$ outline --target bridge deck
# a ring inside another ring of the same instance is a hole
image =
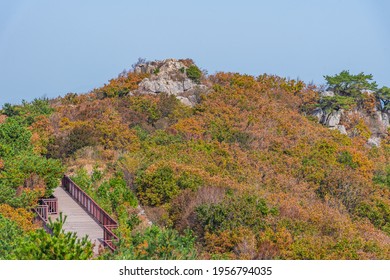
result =
[[[81,238],[87,235],[91,241],[95,244],[94,253],[97,254],[99,249],[100,244],[102,247],[103,245],[101,241],[103,237],[103,230],[101,226],[69,195],[62,187],[57,187],[54,192],[54,195],[58,198],[58,202],[59,212],[62,212],[64,216],[67,216],[63,229],[67,232],[69,231],[76,232],[78,237]],[[52,216],[52,219],[55,219],[58,215],[56,216]]]

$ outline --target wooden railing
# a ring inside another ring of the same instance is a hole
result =
[[[47,205],[48,207],[48,213],[51,214],[58,214],[58,198],[54,197],[50,198],[47,198],[41,199],[43,205]]]
[[[50,214],[58,214],[58,198],[54,197],[50,198],[48,198],[40,199],[39,202],[41,204],[34,208],[35,211],[38,215],[41,220],[46,223]]]
[[[41,223],[42,227],[49,233],[52,234],[52,229],[48,226],[47,222],[50,214],[58,214],[58,198],[54,197],[50,198],[47,198],[39,200],[40,205],[36,206],[34,210],[37,214],[36,221]]]
[[[113,219],[87,194],[78,186],[67,176],[65,175],[62,180],[62,186],[75,200],[81,206],[102,226],[104,231],[104,235],[103,240],[105,245],[114,251],[116,248],[115,244],[119,239],[115,233],[111,230],[118,227],[118,223]]]
[[[48,219],[48,206],[46,205],[40,205],[34,208],[34,209],[36,213],[37,213],[39,218],[44,222],[46,223]]]

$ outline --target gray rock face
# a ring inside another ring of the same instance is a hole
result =
[[[382,119],[382,123],[387,129],[390,125],[389,118],[389,114],[385,112],[382,112],[381,115]]]
[[[181,96],[177,96],[177,100],[178,99],[185,105],[189,106],[193,106],[196,102],[197,101],[190,98]]]
[[[320,96],[323,97],[334,97],[334,95],[335,95],[333,91],[324,91],[320,93]]]
[[[335,128],[342,134],[347,135],[347,133],[346,129],[344,125],[337,125]]]
[[[369,138],[367,142],[367,146],[368,145],[372,147],[379,147],[381,142],[381,139],[382,138],[373,136]]]
[[[154,94],[163,92],[176,95],[179,93],[184,92],[184,86],[182,82],[179,82],[166,79],[149,80],[148,78],[145,78],[140,84],[139,86],[140,90],[150,93]]]
[[[142,74],[140,73],[147,74],[153,74],[156,70],[158,67],[158,66],[157,62],[149,62],[147,63],[139,64],[135,67],[134,72],[138,74]]]
[[[329,127],[333,127],[334,128],[339,125],[341,119],[342,113],[343,115],[343,110],[332,110],[331,112],[327,112],[320,108],[316,108],[312,113],[312,115],[316,117],[320,123]]]
[[[316,108],[311,114],[317,118],[319,123],[325,125],[331,129],[338,130],[341,134],[348,135],[347,131],[344,125],[340,125],[340,121],[343,113],[343,110],[334,110],[329,113],[320,108]]]
[[[187,77],[186,72],[187,66],[182,62],[176,59],[167,59],[167,60],[151,62],[144,64],[137,65],[134,71],[137,73],[146,73],[151,74],[150,78],[145,78],[139,85],[138,92],[142,94],[151,94],[166,93],[174,95],[185,105],[192,106],[196,104],[196,94],[202,91],[206,91],[207,87],[196,83]]]
[[[321,122],[321,120],[324,114],[323,110],[320,108],[316,108],[312,113],[312,115],[318,119],[318,122]]]
[[[380,146],[381,140],[384,136],[388,135],[388,130],[390,126],[390,111],[384,111],[378,101],[373,108],[367,109],[361,106],[357,106],[353,109],[349,111],[339,110],[332,110],[329,108],[317,108],[310,113],[319,120],[318,122],[332,129],[336,129],[340,131],[340,133],[353,136],[355,132],[351,131],[347,132],[345,126],[342,124],[347,124],[352,119],[357,118],[361,119],[368,128],[373,136],[367,141],[367,146],[374,147]],[[320,93],[321,98],[335,96],[334,91],[324,91]],[[362,90],[361,92],[369,96],[375,94],[375,92],[370,90]]]
[[[342,110],[334,110],[328,114],[324,114],[323,117],[322,123],[327,126],[330,127],[335,127],[338,125],[339,125],[342,113]]]

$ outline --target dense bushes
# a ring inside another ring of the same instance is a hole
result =
[[[29,232],[23,237],[21,237],[20,243],[15,251],[15,258],[22,260],[83,260],[90,259],[93,254],[92,250],[93,246],[86,235],[81,239],[73,232],[65,232],[62,227],[66,220],[66,217],[63,217],[61,212],[58,221],[50,222],[48,226],[51,230],[52,234],[47,233],[43,228]]]
[[[265,200],[256,195],[242,194],[229,194],[226,199],[219,203],[213,204],[204,204],[199,206],[195,209],[196,215],[196,221],[194,226],[198,229],[198,233],[205,246],[211,254],[218,258],[229,256],[235,258],[251,258],[258,254],[257,243],[260,242],[262,232],[269,226],[267,216],[271,214],[277,214],[277,208],[269,208]],[[244,246],[251,246],[244,250]]]
[[[104,87],[86,95],[73,95],[57,100],[54,114],[37,116],[31,113],[24,114],[19,107],[7,106],[4,110],[10,116],[0,122],[0,167],[1,183],[0,202],[16,206],[32,205],[40,190],[19,192],[23,188],[28,191],[32,185],[45,187],[47,193],[57,183],[56,178],[60,172],[58,162],[41,158],[41,154],[60,158],[74,174],[72,178],[107,211],[117,219],[120,225],[116,232],[120,237],[119,249],[114,254],[106,253],[101,258],[122,259],[347,259],[388,259],[390,255],[389,237],[390,197],[388,161],[390,157],[389,145],[385,139],[380,147],[370,148],[366,143],[372,132],[357,114],[351,114],[347,129],[353,132],[349,137],[323,127],[307,116],[317,105],[327,109],[348,109],[356,105],[371,108],[377,105],[371,96],[360,91],[364,86],[374,87],[370,76],[342,73],[335,77],[327,77],[328,83],[336,93],[335,97],[321,99],[315,87],[302,82],[264,74],[258,77],[233,73],[218,73],[206,79],[210,89],[193,108],[186,107],[171,95],[127,95],[128,91],[136,87],[142,77],[132,73],[125,73]],[[188,60],[186,74],[197,83],[202,78],[201,71]],[[5,215],[4,223],[29,224],[20,221],[17,215]],[[28,121],[22,118],[27,115],[34,117]],[[18,230],[10,224],[11,233]],[[1,213],[10,213],[5,207]]]
[[[21,116],[7,118],[4,123],[0,124],[0,156],[3,162],[0,172],[0,189],[1,187],[0,203],[6,203],[16,207],[32,207],[40,196],[50,196],[53,190],[57,185],[61,177],[64,170],[60,162],[55,160],[43,158],[34,151],[34,147],[31,140],[32,134],[24,122]]]
[[[264,218],[271,213],[277,213],[277,209],[270,209],[267,205],[265,200],[255,195],[239,195],[231,194],[222,202],[217,204],[203,205],[199,206],[196,210],[197,216],[197,220],[203,229],[208,232],[218,232],[226,230],[233,230],[240,227],[247,227],[258,233],[262,230],[264,230],[266,224]]]
[[[151,226],[142,233],[138,233],[133,236],[131,240],[131,244],[120,249],[119,253],[115,257],[115,259],[129,260],[190,260],[196,259],[197,255],[195,244],[195,238],[191,232],[192,231],[187,231],[182,235],[178,234],[178,232],[172,229],[163,229],[156,226]]]
[[[21,123],[22,119],[17,117],[15,118],[7,118],[3,124],[0,124],[0,157],[10,157],[22,152],[27,151],[32,149],[31,140],[32,133]]]
[[[22,235],[23,231],[16,225],[16,223],[6,218],[1,214],[0,215],[0,259],[3,260],[7,259],[11,259],[13,258],[13,254],[15,250],[18,246],[18,237]]]
[[[149,75],[143,74],[137,74],[133,72],[125,72],[117,77],[116,79],[111,79],[108,84],[106,84],[102,87],[94,90],[98,97],[104,98],[107,97],[121,97],[126,95],[130,92],[138,88],[138,84],[145,78]]]
[[[136,181],[137,189],[138,196],[141,202],[141,203],[153,206],[157,206],[167,202],[173,197],[178,194],[179,188],[174,177],[173,170],[168,167],[162,167],[151,173],[145,173],[138,176]]]

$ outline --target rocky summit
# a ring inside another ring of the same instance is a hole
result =
[[[175,96],[183,103],[187,105],[192,106],[196,104],[200,92],[203,92],[207,90],[207,86],[200,83],[200,81],[188,75],[188,70],[192,67],[196,67],[192,60],[165,59],[167,60],[155,61],[137,64],[134,69],[134,72],[138,74],[149,74],[150,77],[143,79],[139,86],[137,92],[143,94],[152,94],[167,93]]]
[[[332,129],[335,129],[348,136],[353,137],[357,132],[355,127],[351,126],[351,122],[355,121],[358,119],[365,123],[368,129],[370,136],[367,141],[368,146],[379,146],[383,138],[387,136],[388,132],[387,131],[390,126],[389,119],[389,111],[383,108],[381,102],[376,99],[367,109],[367,104],[359,104],[353,108],[347,108],[334,107],[332,103],[325,106],[316,108],[312,111],[312,115],[317,118],[318,122]],[[335,92],[327,90],[319,93],[320,99],[332,98],[335,96]],[[368,98],[374,97],[375,92],[366,90],[361,92]]]

